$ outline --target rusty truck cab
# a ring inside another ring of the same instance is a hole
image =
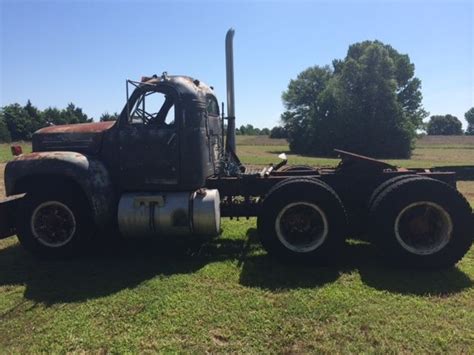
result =
[[[197,80],[184,76],[169,76],[164,74],[160,77],[143,78],[141,82],[127,81],[128,87],[135,89],[128,97],[127,102],[115,126],[105,135],[102,155],[109,157],[106,161],[115,161],[114,168],[118,177],[119,191],[170,191],[187,189],[191,190],[203,187],[207,178],[217,172],[219,159],[222,149],[222,126],[218,104],[211,87]]]

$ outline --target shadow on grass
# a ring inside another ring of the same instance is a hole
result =
[[[52,304],[60,302],[73,302],[105,296],[127,288],[132,288],[156,276],[164,276],[193,273],[211,260],[198,256],[202,243],[180,244],[171,242],[161,242],[150,240],[122,240],[111,248],[101,248],[84,256],[73,258],[69,260],[39,260],[34,258],[18,244],[0,250],[0,286],[5,285],[25,284],[26,288],[24,296],[28,299],[47,304]],[[237,254],[241,243],[233,243],[229,242],[228,248],[230,252]],[[217,255],[215,259],[226,258],[225,252],[221,255]]]
[[[320,266],[281,264],[265,254],[247,256],[243,264],[240,281],[244,286],[265,288],[271,290],[282,290],[296,288],[316,287],[337,280],[341,274],[355,271],[359,272],[362,282],[368,286],[376,289],[395,293],[425,296],[446,296],[457,293],[474,286],[474,281],[467,275],[456,267],[443,270],[425,270],[403,269],[390,266],[374,246],[365,242],[348,242],[331,266]],[[249,241],[256,240],[256,232],[253,228],[248,230]]]
[[[180,242],[144,240],[123,240],[112,248],[105,248],[80,258],[61,261],[42,261],[34,259],[17,244],[0,250],[0,286],[25,284],[25,298],[47,304],[75,302],[109,295],[127,288],[132,288],[153,277],[192,273],[212,262],[227,260],[233,260],[241,267],[240,282],[244,286],[262,288],[277,292],[281,290],[297,288],[315,288],[337,280],[341,274],[358,270],[362,280],[365,284],[376,289],[405,294],[428,295],[447,295],[456,293],[473,286],[473,281],[464,273],[456,268],[440,271],[397,270],[384,265],[383,260],[371,245],[362,243],[349,244],[341,252],[340,260],[333,266],[320,267],[307,265],[293,265],[283,264],[270,257],[260,249],[254,229],[249,229],[247,240],[220,238],[204,242],[184,240]]]
[[[274,291],[283,291],[295,288],[310,288],[319,287],[327,283],[336,281],[340,274],[340,270],[336,267],[307,265],[309,264],[284,263],[273,258],[259,250],[255,253],[255,249],[259,249],[258,237],[256,229],[252,228],[247,231],[247,240],[251,247],[248,247],[244,257],[241,261],[242,269],[240,276],[240,283],[245,286],[252,287],[257,287]]]

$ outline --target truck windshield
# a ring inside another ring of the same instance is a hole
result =
[[[144,93],[138,98],[131,111],[129,123],[132,124],[140,124],[169,126],[173,126],[175,123],[175,114],[173,97],[156,91],[149,91]]]

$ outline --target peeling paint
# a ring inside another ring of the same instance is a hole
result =
[[[110,176],[109,172],[102,162],[79,153],[63,151],[65,152],[35,152],[19,156],[7,164],[5,170],[5,183],[7,195],[12,195],[22,192],[19,183],[25,178],[47,176],[54,176],[63,177],[72,180],[80,186],[90,203],[94,218],[98,225],[107,225],[113,218],[116,202],[114,185]]]
[[[41,134],[64,133],[100,133],[112,127],[115,123],[115,121],[107,121],[103,122],[98,122],[77,124],[73,124],[52,126],[46,127],[39,130],[35,133]]]

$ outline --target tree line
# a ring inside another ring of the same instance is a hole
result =
[[[463,130],[461,121],[455,116],[449,114],[443,115],[435,115],[431,116],[428,122],[423,125],[419,132],[420,134],[435,135],[474,135],[474,107],[471,107],[463,116],[468,123],[467,130]],[[281,126],[275,126],[270,132],[270,138],[288,138],[288,133],[285,127]]]
[[[29,99],[25,105],[21,105],[17,103],[11,104],[0,108],[0,142],[5,142],[27,140],[31,140],[33,133],[38,129],[52,125],[56,125],[71,124],[93,122],[94,119],[83,112],[81,108],[72,103],[68,104],[66,108],[62,109],[51,107],[41,110],[35,107]],[[264,128],[257,128],[250,124],[248,124],[236,129],[236,134],[241,135],[263,135],[270,136],[274,138],[286,138],[286,132],[284,128],[277,126],[272,129]],[[105,112],[100,116],[99,121],[112,121],[117,119],[119,115],[117,112],[111,113]]]
[[[18,103],[7,105],[0,108],[0,142],[6,142],[26,140],[31,140],[33,133],[37,130],[48,126],[55,125],[73,124],[93,122],[95,120],[83,112],[82,108],[78,107],[73,103],[69,103],[66,108],[60,109],[55,107],[51,107],[41,110],[35,107],[29,99],[25,105],[21,105]],[[111,121],[118,119],[118,112],[111,114],[104,112],[99,119],[101,121]]]
[[[49,107],[44,110],[40,110],[29,101],[23,106],[17,103],[11,104],[0,108],[0,142],[6,142],[24,140],[30,140],[35,131],[46,126],[92,122],[93,119],[83,112],[81,108],[72,103],[68,104],[66,108],[60,109],[53,107]],[[461,121],[456,117],[452,115],[435,115],[431,117],[428,123],[424,123],[419,127],[429,135],[460,135],[465,133],[467,135],[474,135],[474,107],[466,112],[464,116],[468,124],[467,130],[463,133]],[[236,129],[236,135],[264,135],[273,138],[288,139],[290,143],[296,139],[294,133],[295,127],[290,124],[303,124],[304,121],[294,123],[289,117],[292,113],[284,112],[283,126],[276,126],[271,129],[265,128],[257,128],[250,124],[243,125]],[[118,113],[109,114],[108,112],[104,112],[99,119],[101,121],[111,121],[118,119]],[[310,140],[305,144],[311,144]]]
[[[24,140],[30,140],[34,132],[38,129],[52,125],[70,124],[91,122],[94,120],[88,117],[82,110],[73,103],[69,103],[66,108],[60,109],[53,107],[49,107],[44,110],[40,110],[29,101],[23,106],[17,103],[11,104],[0,108],[0,142],[6,142]]]
[[[251,136],[260,135],[269,135],[271,131],[267,128],[262,128],[264,129],[257,128],[250,124],[246,124],[248,125],[243,125],[237,128],[236,129],[236,135],[253,135]]]

